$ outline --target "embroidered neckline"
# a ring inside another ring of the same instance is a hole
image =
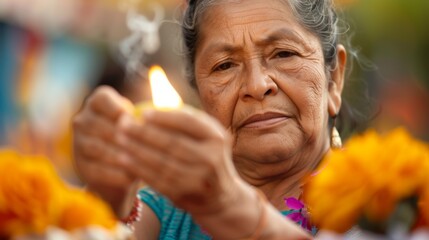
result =
[[[294,197],[290,197],[288,198],[284,198],[285,205],[290,209],[282,212],[288,218],[296,223],[300,226],[314,235],[318,232],[316,227],[311,225],[310,218],[310,214],[307,208],[303,202],[298,199]]]

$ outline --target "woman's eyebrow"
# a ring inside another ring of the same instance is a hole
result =
[[[204,50],[210,53],[233,53],[241,50],[243,46],[239,45],[233,45],[228,43],[220,42],[216,42],[210,45]]]
[[[287,28],[280,28],[280,29],[273,31],[266,35],[261,37],[262,38],[256,41],[256,45],[262,46],[266,46],[279,41],[283,41],[285,40],[294,42],[307,49],[308,47],[305,41],[304,40],[297,32]]]

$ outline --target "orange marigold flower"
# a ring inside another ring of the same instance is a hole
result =
[[[0,235],[9,235],[30,232],[41,233],[49,225],[53,224],[56,220],[59,211],[58,206],[60,199],[59,197],[64,190],[64,186],[52,166],[47,159],[40,157],[32,157],[22,156],[11,150],[1,150],[0,156]]]
[[[67,186],[56,173],[52,165],[49,160],[43,157],[21,155],[11,150],[0,150],[0,237],[7,236],[5,237],[15,236],[23,234],[43,234],[49,226],[59,227],[70,231],[75,229],[96,226],[112,229],[116,226],[116,219],[111,209],[103,201],[87,192]]]
[[[58,223],[59,227],[64,229],[70,231],[84,227],[98,225],[96,226],[112,229],[116,226],[116,220],[114,215],[112,211],[107,204],[89,193],[76,189],[77,190],[72,190],[67,194]]]
[[[304,192],[305,201],[311,208],[312,221],[321,229],[327,229],[339,232],[345,232],[357,223],[358,219],[363,216],[373,221],[383,221],[388,217],[400,200],[418,194],[427,183],[429,156],[428,146],[414,139],[402,128],[398,128],[386,135],[382,136],[371,130],[360,136],[356,136],[349,140],[343,149],[334,150],[327,154],[317,174],[309,179]]]

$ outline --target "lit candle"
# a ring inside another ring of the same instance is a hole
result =
[[[149,71],[149,77],[152,94],[153,104],[155,108],[160,109],[177,109],[182,107],[183,103],[182,99],[170,83],[163,69],[159,66],[153,66]]]
[[[152,103],[146,102],[141,103],[136,105],[135,113],[137,116],[141,116],[143,110],[149,108],[153,108],[161,110],[168,110],[179,109],[183,107],[183,102],[180,96],[176,91],[169,81],[163,69],[159,66],[155,65],[150,68],[149,73],[149,79],[151,88],[152,96]]]

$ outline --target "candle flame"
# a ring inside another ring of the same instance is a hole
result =
[[[151,87],[152,95],[152,99],[154,107],[160,109],[177,109],[179,108],[184,104],[180,96],[176,91],[169,81],[163,69],[159,66],[155,65],[150,68],[149,73],[149,78]]]

